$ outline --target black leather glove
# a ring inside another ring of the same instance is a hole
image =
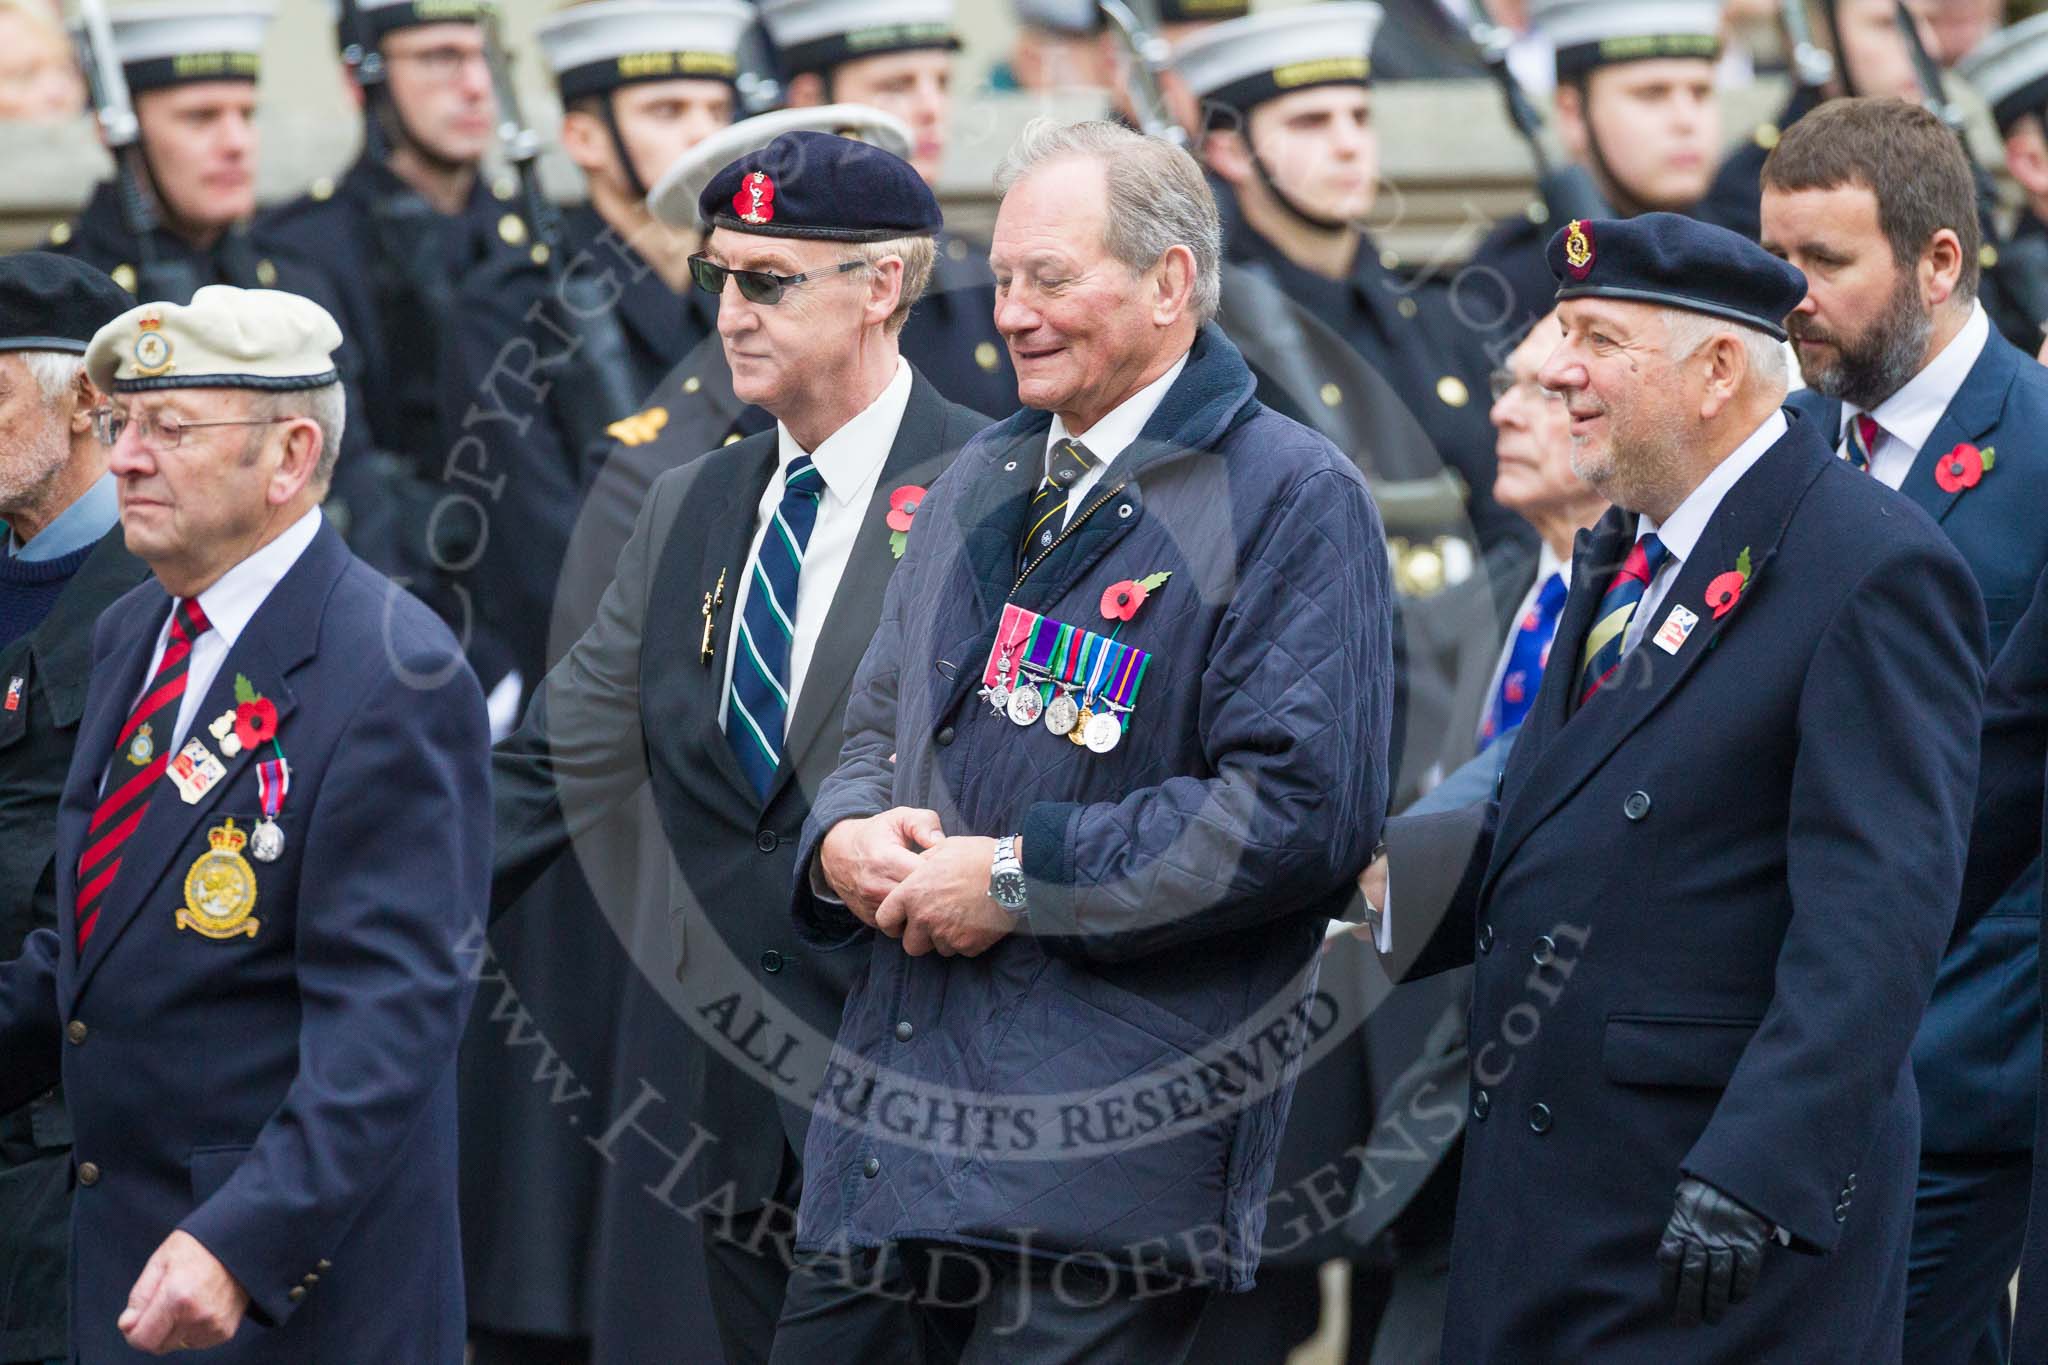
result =
[[[1683,1326],[1718,1322],[1727,1308],[1749,1297],[1761,1268],[1763,1250],[1773,1233],[1768,1221],[1720,1190],[1690,1176],[1678,1185],[1674,1210],[1664,1232],[1657,1254],[1665,1300],[1674,1306],[1676,1323]]]

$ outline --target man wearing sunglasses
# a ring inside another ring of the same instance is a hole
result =
[[[142,304],[101,327],[86,350],[87,375],[112,404],[96,418],[118,493],[124,541],[153,574],[99,616],[73,759],[56,817],[56,919],[0,970],[0,1112],[62,1083],[73,1136],[70,1358],[87,1362],[210,1347],[223,1363],[331,1359],[453,1365],[463,1359],[463,1278],[456,1211],[455,1050],[473,985],[461,947],[484,913],[489,845],[487,734],[482,695],[452,635],[423,606],[351,555],[319,509],[339,451],[345,401],[332,356],[342,336],[326,310],[293,295],[208,285],[188,305]]]
[[[898,353],[899,331],[929,279],[941,211],[910,163],[870,143],[808,130],[784,134],[715,171],[693,201],[708,233],[692,270],[699,287],[718,290],[718,329],[736,398],[772,413],[777,426],[674,467],[654,481],[591,626],[540,684],[522,727],[497,748],[493,777],[498,833],[494,904],[502,910],[574,844],[587,865],[589,833],[651,785],[673,870],[667,892],[674,953],[641,967],[692,1031],[681,1054],[637,1076],[637,1099],[585,1121],[614,1167],[655,1213],[675,1219],[695,1204],[726,1359],[765,1360],[787,1292],[881,1322],[885,1302],[861,1299],[858,1284],[792,1280],[787,1257],[808,1118],[856,960],[804,948],[783,910],[810,795],[837,763],[852,675],[875,628],[917,500],[986,419],[949,401]],[[878,1330],[847,1357],[882,1361],[913,1343]],[[653,197],[665,219],[675,186],[664,183]]]
[[[960,41],[954,26],[954,0],[869,0],[855,5],[839,0],[763,0],[760,14],[787,81],[788,103],[796,108],[841,103],[873,106],[902,121],[914,139],[907,156],[927,184],[937,188],[949,141],[953,109],[951,77]],[[1018,408],[1015,370],[993,322],[993,281],[986,264],[986,246],[941,229],[928,294],[902,333],[902,353],[950,399],[1000,417]]]

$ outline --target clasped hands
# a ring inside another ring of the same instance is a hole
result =
[[[844,820],[833,826],[819,846],[818,865],[824,881],[862,923],[898,940],[909,955],[977,956],[1013,930],[1016,920],[990,897],[989,890],[996,840],[981,836],[945,836],[938,815],[929,809],[896,808],[870,818]]]

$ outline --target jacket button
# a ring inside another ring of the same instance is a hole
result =
[[[289,1291],[287,1296],[291,1301],[296,1302],[303,1300],[307,1294],[307,1289],[303,1286],[295,1286]]]
[[[1554,1124],[1550,1108],[1545,1103],[1536,1103],[1529,1109],[1529,1127],[1537,1134],[1547,1133]]]
[[[1479,1089],[1473,1095],[1471,1107],[1472,1116],[1475,1120],[1484,1121],[1490,1109],[1490,1095],[1485,1089]]]
[[[1847,1207],[1838,1203],[1834,1211],[1835,1221],[1841,1223],[1846,1221]]]
[[[332,1269],[332,1262],[326,1259],[322,1259],[317,1262],[316,1269],[323,1272]]]
[[[1646,792],[1637,791],[1630,794],[1624,801],[1623,809],[1625,817],[1632,822],[1642,821],[1649,813],[1652,806],[1651,798]]]
[[[80,1185],[85,1186],[93,1186],[99,1181],[101,1173],[100,1168],[94,1163],[88,1161],[80,1164],[77,1169],[77,1178]]]
[[[1548,965],[1554,960],[1556,945],[1554,939],[1548,935],[1541,935],[1535,942],[1532,954],[1533,961],[1540,966]]]
[[[66,1033],[69,1042],[74,1045],[81,1045],[86,1041],[88,1034],[88,1027],[81,1021],[72,1019],[67,1026]]]
[[[941,728],[935,736],[935,743],[941,747],[949,746],[955,740],[955,728],[949,725]]]
[[[1847,1178],[1846,1183],[1846,1187],[1852,1191],[1856,1188],[1857,1182],[1857,1176],[1853,1171]]]
[[[309,1286],[317,1284],[320,1276],[316,1273],[308,1273],[303,1279],[303,1283]]]
[[[864,1176],[871,1179],[879,1175],[881,1165],[879,1159],[870,1155],[862,1164],[862,1171]]]
[[[914,1027],[910,1021],[904,1020],[899,1022],[895,1025],[894,1034],[896,1039],[900,1042],[909,1042],[913,1037],[915,1032]]]
[[[778,847],[780,842],[779,836],[773,830],[762,830],[757,835],[756,843],[759,850],[764,853],[774,852]]]
[[[768,949],[763,952],[760,960],[763,971],[771,974],[778,973],[784,965],[784,957],[778,950]]]
[[[1483,954],[1490,953],[1494,940],[1494,931],[1489,922],[1480,926],[1477,945],[1479,952]]]

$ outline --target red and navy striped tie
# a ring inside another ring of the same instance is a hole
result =
[[[1620,664],[1627,627],[1669,552],[1654,533],[1639,538],[1604,594],[1587,641],[1579,682],[1579,705],[1585,705]]]
[[[1870,414],[1857,414],[1849,425],[1849,431],[1844,450],[1844,456],[1852,466],[1866,473],[1870,470],[1875,448],[1881,433],[1878,423]]]
[[[167,644],[159,666],[116,739],[114,769],[88,827],[87,846],[78,864],[76,903],[77,945],[81,954],[95,929],[101,901],[120,869],[122,847],[140,822],[173,751],[171,740],[181,698],[185,691],[192,642],[212,628],[196,599],[180,599],[173,608]],[[149,761],[137,767],[119,762],[139,730],[147,723],[157,737]]]

